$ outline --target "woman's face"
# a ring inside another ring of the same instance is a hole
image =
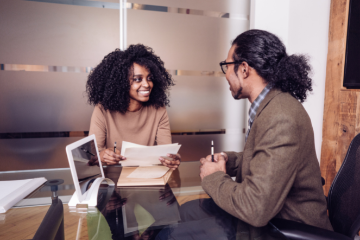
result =
[[[130,101],[133,102],[141,103],[146,102],[149,100],[150,94],[153,87],[152,77],[147,69],[144,67],[135,63],[133,65],[133,73],[130,77]]]

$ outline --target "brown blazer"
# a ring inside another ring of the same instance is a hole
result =
[[[310,119],[302,104],[289,94],[273,88],[261,103],[259,107],[246,143],[243,153],[227,152],[229,158],[226,167],[227,174],[219,171],[205,177],[202,183],[203,188],[221,208],[241,220],[255,227],[265,226],[272,218],[277,217],[296,221],[330,230],[332,229],[327,213],[326,201],[322,188],[319,164],[315,153],[314,136]],[[231,180],[230,176],[236,176],[236,181]]]

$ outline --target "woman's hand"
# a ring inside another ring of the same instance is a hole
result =
[[[97,155],[93,156],[92,155],[89,161],[88,160],[88,165],[91,166],[96,166],[94,165],[99,166],[99,161]]]
[[[169,185],[167,184],[166,184],[164,189],[160,189],[161,196],[160,194],[159,200],[162,201],[166,199],[167,200],[167,205],[171,205],[176,202],[176,198],[171,189]]]
[[[180,154],[167,154],[167,157],[160,157],[159,159],[162,164],[167,167],[173,170],[175,170],[179,166],[181,161],[181,157]]]
[[[100,154],[101,162],[105,164],[103,165],[114,165],[119,163],[119,161],[124,160],[127,158],[125,157],[120,155],[120,151],[116,149],[116,151],[115,153],[111,147],[100,152]]]

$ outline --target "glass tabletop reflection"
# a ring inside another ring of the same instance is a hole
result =
[[[168,182],[165,186],[136,187],[109,187],[101,184],[98,195],[98,208],[69,208],[67,204],[75,190],[69,169],[29,171],[20,173],[0,173],[1,180],[7,180],[24,179],[38,177],[44,177],[48,179],[63,179],[64,183],[58,187],[58,195],[64,204],[65,239],[181,239],[287,239],[269,225],[261,228],[252,228],[221,209],[216,204],[204,191],[201,186],[201,180],[199,176],[199,162],[183,162],[178,170],[174,171]],[[46,211],[47,206],[51,203],[51,189],[43,185],[17,204],[5,214],[3,222],[0,214],[0,238],[7,239],[30,239],[36,231]],[[122,168],[118,166],[104,167],[105,176],[116,183],[121,173]],[[30,208],[33,213],[42,211],[38,220],[22,218],[23,223],[16,220],[16,216],[21,215],[26,216]],[[27,235],[15,235],[24,227],[24,222],[29,225],[29,231]],[[11,234],[11,238],[5,238],[10,236],[5,233]]]

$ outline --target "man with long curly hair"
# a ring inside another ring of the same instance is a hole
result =
[[[113,165],[127,158],[120,155],[121,144],[123,140],[134,143],[148,146],[166,144],[171,144],[171,136],[169,120],[165,106],[169,106],[168,91],[174,84],[171,76],[166,70],[163,62],[159,57],[155,55],[152,49],[141,44],[131,45],[124,51],[117,49],[105,56],[103,60],[89,73],[86,89],[88,96],[88,102],[95,106],[90,125],[89,135],[94,134],[97,142],[101,160],[105,165]],[[169,168],[176,169],[180,163],[180,154],[168,154],[168,158],[160,157],[160,162]],[[114,153],[113,144],[117,142],[117,149]]]
[[[330,230],[332,229],[327,213],[326,199],[323,194],[319,163],[315,152],[314,135],[310,119],[301,103],[305,100],[308,92],[312,91],[312,80],[309,75],[311,68],[306,57],[302,55],[287,55],[284,44],[273,34],[260,30],[249,30],[239,35],[233,42],[226,60],[220,63],[222,69],[230,86],[231,95],[236,99],[248,99],[251,104],[249,112],[249,127],[245,137],[246,141],[244,151],[240,153],[234,152],[219,153],[215,155],[215,162],[211,162],[211,155],[201,159],[200,175],[202,179],[202,186],[220,208],[243,222],[255,227],[265,227],[272,218],[281,218],[295,221]],[[236,181],[231,180],[231,176],[236,176]]]

